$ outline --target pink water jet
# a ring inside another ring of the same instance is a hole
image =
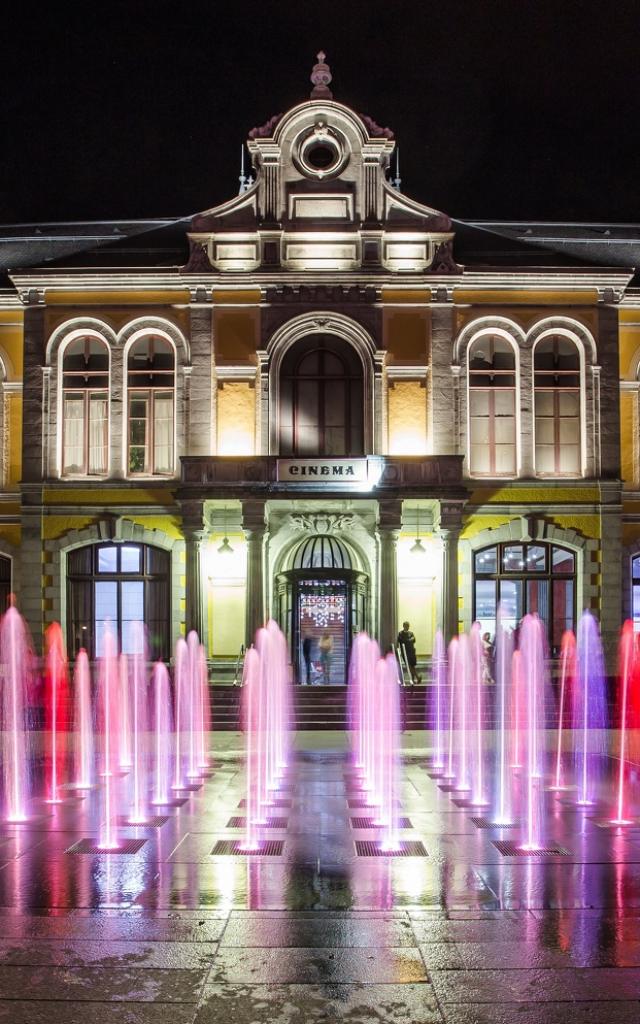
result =
[[[26,728],[26,716],[29,705],[32,658],[26,624],[14,606],[8,608],[0,621],[0,665],[2,693],[2,716],[0,724],[2,729],[2,771],[5,799],[5,819],[11,822],[19,822],[27,820],[27,804],[30,787],[29,733]]]
[[[90,670],[87,652],[82,648],[77,655],[74,671],[74,784],[77,789],[89,789],[93,786],[94,774],[94,741]]]
[[[377,686],[378,728],[378,745],[377,755],[380,766],[379,781],[379,809],[376,817],[378,823],[382,826],[381,849],[388,852],[397,851],[399,847],[398,824],[398,812],[400,791],[399,782],[400,694],[397,665],[394,655],[388,654],[385,658],[380,660],[376,669]]]
[[[485,665],[485,657],[480,624],[475,622],[471,630],[469,640],[471,670],[470,689],[470,708],[472,712],[472,727],[471,732],[472,762],[473,766],[472,777],[473,782],[471,799],[474,806],[481,807],[489,804],[486,793],[485,768],[485,725],[484,718],[485,704],[484,695],[487,672]]]
[[[545,732],[544,702],[546,677],[545,656],[545,638],[543,626],[537,615],[526,615],[521,623],[519,644],[523,674],[526,729],[523,737],[525,750],[525,839],[520,848],[527,851],[535,851],[541,849],[543,806],[542,780],[543,776]]]
[[[258,731],[260,660],[256,649],[252,646],[246,653],[244,662],[242,688],[242,720],[246,745],[246,774],[245,807],[246,825],[245,836],[242,842],[242,849],[248,851],[259,849],[260,843],[260,831],[257,823],[259,816],[259,775],[257,735]]]
[[[129,657],[124,653],[120,653],[118,664],[118,699],[117,703],[118,719],[117,731],[118,735],[118,763],[120,769],[126,772],[132,767],[131,736],[131,687]]]
[[[156,662],[153,669],[152,681],[153,709],[153,750],[152,805],[167,805],[170,801],[172,729],[172,708],[170,678],[166,666],[161,662]]]
[[[120,687],[116,642],[112,631],[107,627],[103,639],[103,656],[98,660],[97,725],[101,743],[101,772],[103,779],[101,794],[101,814],[98,845],[100,849],[111,850],[119,848],[117,829],[117,777],[119,769],[119,755],[120,725],[118,704]]]
[[[453,780],[456,774],[455,769],[455,719],[457,707],[456,679],[458,650],[459,642],[458,638],[453,638],[450,642],[448,649],[449,706],[448,711],[448,734],[447,745],[448,751],[446,769],[443,778]]]
[[[560,791],[566,788],[563,782],[563,759],[562,755],[564,739],[567,698],[569,691],[573,692],[573,687],[575,683],[576,649],[575,637],[572,631],[565,631],[562,638],[560,664],[560,684],[556,746],[555,772],[553,790]]]
[[[445,765],[444,739],[446,716],[446,684],[447,668],[443,636],[441,632],[437,630],[435,638],[433,660],[433,674],[432,687],[434,698],[434,712],[433,716],[435,729],[435,747],[432,767],[439,770],[444,769]]]
[[[619,728],[620,742],[617,787],[616,815],[612,820],[612,824],[623,826],[633,824],[633,820],[628,817],[625,812],[626,797],[625,788],[628,758],[627,736],[629,725],[630,709],[638,702],[638,696],[632,688],[637,679],[636,667],[637,655],[633,621],[627,620],[624,624],[621,635],[619,648],[620,678],[619,707]]]
[[[457,745],[456,789],[462,792],[468,792],[471,788],[469,758],[469,695],[471,672],[469,638],[463,633],[458,639],[453,668],[455,679],[456,712],[455,729],[455,737]]]
[[[174,671],[174,727],[175,731],[174,746],[174,766],[172,790],[181,790],[185,788],[186,782],[186,759],[188,755],[188,649],[185,639],[181,637],[177,641],[175,650]]]
[[[511,767],[515,769],[522,769],[522,747],[524,703],[524,693],[522,658],[519,650],[514,650],[512,657],[511,669],[512,689],[511,714],[512,730],[512,752]]]
[[[502,613],[499,608],[497,620],[496,647],[497,729],[496,772],[495,786],[496,796],[492,821],[496,825],[512,825],[512,778],[509,768],[509,752],[511,736],[510,708],[511,700],[514,695],[514,681],[511,673],[513,662],[513,633],[505,627]]]
[[[147,649],[144,624],[136,623],[134,627],[134,653],[129,656],[129,671],[128,686],[130,718],[129,725],[131,771],[130,776],[130,807],[128,821],[133,824],[144,824],[148,819],[147,799],[148,753],[147,749],[148,707]]]
[[[45,721],[45,751],[46,799],[48,803],[56,804],[62,801],[60,788],[65,782],[64,771],[66,760],[66,750],[67,712],[69,699],[67,661],[62,633],[59,623],[54,623],[47,628],[45,635],[45,692],[44,699]]]
[[[598,793],[598,788],[604,769],[606,750],[607,709],[605,688],[606,684],[602,648],[597,622],[591,613],[585,611],[579,620],[577,640],[577,680],[573,692],[573,721],[574,761],[578,791],[578,806],[589,806],[594,803]]]

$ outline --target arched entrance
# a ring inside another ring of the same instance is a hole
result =
[[[295,677],[299,682],[306,682],[306,666],[303,649],[305,639],[310,642],[310,683],[320,685],[345,685],[352,635],[369,627],[369,576],[358,566],[356,557],[342,541],[331,535],[315,534],[306,538],[295,547],[276,580],[276,597],[279,622],[289,641]]]

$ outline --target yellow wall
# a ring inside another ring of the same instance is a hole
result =
[[[425,550],[424,554],[411,553],[411,549],[416,539],[415,532],[403,532],[399,537],[397,550],[398,572],[398,625],[408,619],[416,636],[416,650],[419,657],[431,655],[433,647],[436,619],[435,597],[440,573],[441,557],[439,548],[431,538],[422,536],[421,539]]]
[[[256,365],[256,352],[259,342],[259,310],[252,308],[214,308],[214,346],[216,362],[221,365]]]
[[[428,450],[426,388],[421,381],[397,381],[389,383],[388,392],[388,451],[390,455],[415,455],[426,454]]]
[[[7,418],[7,424],[9,432],[8,464],[5,468],[5,484],[10,489],[15,489],[21,478],[22,432],[22,394],[14,393],[6,396],[5,414]]]
[[[226,382],[219,386],[217,398],[217,453],[222,456],[241,455],[252,455],[255,451],[255,388],[247,382]]]
[[[236,657],[244,640],[245,630],[246,543],[242,535],[229,533],[228,538],[233,550],[232,554],[219,554],[218,549],[223,541],[223,534],[212,536],[204,557],[209,633],[209,657]]]
[[[387,360],[388,364],[426,365],[428,361],[430,316],[428,309],[412,308],[408,309],[394,308],[386,308],[383,312],[383,342],[387,352]]]

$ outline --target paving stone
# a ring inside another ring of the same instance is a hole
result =
[[[250,949],[220,948],[215,960],[208,981],[215,984],[302,983],[314,984],[323,982],[370,983],[379,982],[390,983],[427,981],[427,975],[418,949],[409,947],[393,948],[362,948],[342,948]]]
[[[519,1003],[463,1004],[446,1004],[443,1008],[445,1024],[637,1024],[640,1017],[640,1002],[636,1001],[598,1002],[587,1001]]]
[[[381,917],[367,918],[332,917],[321,914],[301,916],[292,912],[277,919],[254,915],[241,919],[234,917],[229,920],[222,939],[221,947],[395,947],[416,945],[415,939],[408,920]]]
[[[337,1024],[340,1020],[350,1024],[441,1024],[443,1019],[435,999],[431,986],[427,984],[378,984],[352,985],[328,983],[321,985],[207,985],[196,1015],[195,1024],[280,1024]]]
[[[75,938],[49,939],[37,942],[29,941],[6,940],[0,941],[0,963],[5,966],[13,965],[36,966],[73,967],[88,966],[110,968],[133,967],[137,968],[184,969],[206,970],[210,967],[217,948],[217,943],[162,942],[108,941],[79,941]]]
[[[193,1024],[196,1009],[192,1003],[184,1004],[175,1003],[107,1002],[93,1001],[89,1004],[70,1000],[64,1002],[60,1001],[12,1000],[6,1001],[0,1000],[0,1023],[5,1024],[54,1024],[79,1024],[90,1019],[90,1024],[167,1024],[167,1020],[174,1024]]]
[[[0,992],[3,999],[26,999],[59,1001],[68,1000],[150,1002],[181,1003],[196,1002],[207,972],[196,970],[165,970],[150,968],[117,968],[75,967],[67,968],[10,966],[0,965]]]
[[[14,915],[0,914],[0,941],[8,939],[63,939],[71,937],[75,940],[167,942],[211,943],[218,941],[225,927],[229,915],[225,914],[218,917],[207,916],[201,911],[192,912],[186,911],[174,912],[169,916],[147,916],[130,910],[112,917],[108,911],[98,911],[81,916],[77,911],[63,914],[48,915]]]
[[[630,968],[623,970],[612,968],[600,968],[596,970],[586,968],[564,969],[451,970],[435,970],[429,973],[437,997],[441,1003],[471,1002],[531,1002],[535,1000],[541,1003],[568,1000],[592,1002],[601,1001],[629,1001],[637,998],[640,991],[640,969]]]

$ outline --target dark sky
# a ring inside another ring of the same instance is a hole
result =
[[[4,38],[0,74],[0,222],[140,218],[190,214],[227,199],[236,192],[240,146],[249,129],[308,96],[310,71],[317,49],[325,48],[334,76],[334,96],[395,130],[401,153],[403,191],[460,218],[640,221],[640,3],[636,0],[435,0],[314,0],[208,0],[50,0],[22,11],[14,2],[15,29]]]

